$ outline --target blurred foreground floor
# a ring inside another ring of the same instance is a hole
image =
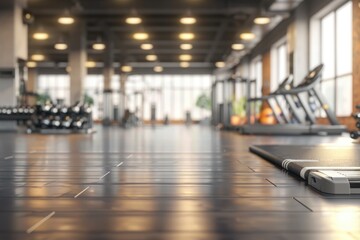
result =
[[[250,144],[354,144],[347,136],[339,137],[267,137],[243,136],[230,132],[220,132],[209,127],[195,126],[160,126],[155,128],[146,127],[124,130],[116,127],[108,128],[97,127],[97,133],[90,135],[29,135],[14,133],[0,133],[0,239],[74,240],[113,239],[215,240],[222,239],[360,239],[360,196],[339,196],[323,195],[309,187],[300,179],[287,173],[247,151]]]

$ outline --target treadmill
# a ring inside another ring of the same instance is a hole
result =
[[[285,95],[281,94],[283,91],[291,89],[293,85],[293,79],[294,81],[293,75],[290,75],[282,81],[279,86],[278,89],[268,95],[256,98],[252,98],[248,99],[248,103],[254,102],[261,101],[261,102],[266,101],[272,110],[274,116],[276,120],[279,124],[292,123],[296,122],[297,123],[303,123],[302,117],[301,117],[294,101],[292,97]],[[286,103],[289,107],[289,109],[285,109],[284,105],[280,103],[279,97],[283,97]],[[276,110],[280,109],[281,111],[280,113]],[[287,114],[290,111],[291,116]]]
[[[340,146],[320,145],[316,146],[306,145],[259,145],[257,146],[251,146],[249,150],[254,153],[285,170],[300,177],[304,180],[311,186],[323,193],[336,194],[360,194],[360,161],[358,157],[360,153],[360,145]]]
[[[342,133],[347,131],[346,127],[338,122],[334,113],[328,104],[324,96],[317,87],[319,85],[323,68],[323,64],[321,64],[310,71],[304,79],[298,86],[291,88],[284,88],[271,95],[267,98],[272,98],[276,96],[283,96],[286,100],[288,106],[296,122],[293,123],[289,122],[283,123],[280,119],[279,124],[271,125],[264,125],[257,123],[244,125],[241,129],[241,133],[246,134],[271,135],[341,135]],[[300,94],[308,94],[314,97],[325,112],[326,116],[330,123],[330,125],[316,125],[316,118],[315,114],[310,107],[308,102],[304,101],[301,97]],[[305,119],[301,118],[299,110],[296,105],[295,101],[297,101],[306,117]],[[249,99],[249,101],[253,101],[256,99]],[[258,100],[263,100],[260,97]],[[250,118],[251,113],[248,117]]]
[[[236,99],[237,98],[236,85],[239,84],[242,86],[241,88],[245,89],[246,95],[247,100],[252,91],[256,89],[256,80],[253,80],[240,77],[232,77],[230,78],[222,81],[223,85],[223,102],[219,108],[221,113],[220,114],[221,118],[220,119],[220,123],[223,125],[222,130],[238,131],[241,126],[235,125],[231,125],[231,117],[233,114],[233,99],[229,99],[229,95]]]

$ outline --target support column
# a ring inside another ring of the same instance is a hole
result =
[[[113,64],[114,60],[113,53],[113,44],[112,37],[111,33],[108,32],[107,35],[105,43],[106,43],[106,50],[104,54],[104,68],[103,72],[104,78],[104,90],[111,90],[111,81],[114,74]]]
[[[360,86],[360,71],[359,67],[360,63],[360,30],[359,26],[360,22],[360,2],[357,0],[353,0],[353,54],[353,111],[357,113],[356,105],[360,104],[360,96],[359,92]],[[348,125],[350,129],[353,129],[355,124],[355,119],[354,121],[351,117]]]
[[[32,93],[36,93],[37,89],[37,85],[36,85],[38,73],[36,68],[29,68],[28,71],[28,76],[26,84],[27,88],[27,92],[31,94]],[[36,97],[34,96],[28,96],[28,104],[31,105],[35,105],[36,103]]]
[[[120,74],[120,98],[118,109],[119,107],[119,120],[121,124],[122,118],[123,118],[126,107],[126,88],[127,74],[121,73],[123,74]]]
[[[309,69],[309,21],[309,1],[303,1],[295,11],[294,16],[294,21],[289,27],[287,36],[288,42],[288,47],[290,71],[294,77],[294,81],[295,85],[302,81]]]
[[[87,55],[86,54],[86,26],[84,21],[78,20],[72,27],[70,37],[70,44],[69,48],[70,50],[69,55],[70,77],[70,104],[74,104],[78,101],[83,101],[83,82],[85,79],[87,73],[86,64]]]
[[[26,6],[26,2],[22,0],[0,0],[0,20],[1,24],[0,39],[1,44],[0,45],[0,106],[15,106],[17,103],[17,97],[19,89],[20,75],[19,59],[27,60],[27,52],[28,44],[27,40],[28,38],[27,25],[23,24],[22,19],[23,10]],[[1,122],[0,126],[0,130],[3,129],[12,130],[16,129],[16,122]]]
[[[105,126],[111,125],[112,119],[114,119],[113,114],[113,106],[112,95],[113,93],[111,87],[111,82],[114,74],[113,63],[113,46],[111,34],[109,30],[108,30],[106,34],[106,39],[105,43],[106,45],[106,49],[104,53],[104,67],[103,71],[104,81],[104,110],[103,125],[107,125]]]
[[[271,53],[269,50],[262,55],[262,94],[263,96],[268,95],[269,95],[271,86],[270,78],[271,80]]]

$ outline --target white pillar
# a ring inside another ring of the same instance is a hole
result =
[[[70,104],[74,104],[75,102],[83,100],[83,82],[85,79],[87,73],[86,64],[87,55],[86,50],[86,27],[84,21],[78,20],[72,27],[70,36],[70,44],[69,48],[70,50],[69,55],[70,77]]]
[[[28,36],[27,26],[22,21],[23,10],[26,6],[25,1],[21,0],[0,0],[0,24],[1,22],[0,38],[0,106],[15,106],[17,103],[16,99],[17,99],[19,85],[20,75],[18,59],[27,60]],[[6,129],[11,130],[16,129],[16,122],[1,122],[0,129]]]

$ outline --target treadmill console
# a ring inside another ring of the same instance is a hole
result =
[[[334,194],[360,194],[360,171],[342,170],[336,171],[338,170],[319,170],[315,171],[311,171],[308,178],[308,184],[320,191],[325,193]]]

